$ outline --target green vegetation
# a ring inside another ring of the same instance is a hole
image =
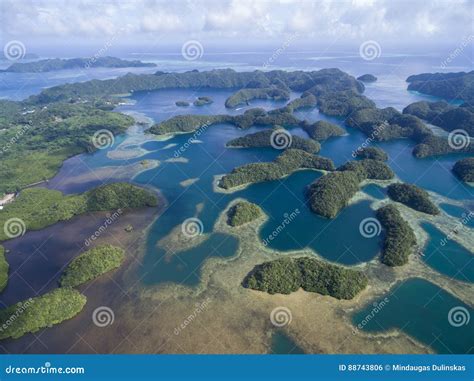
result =
[[[47,327],[60,323],[65,320],[71,319],[81,311],[86,303],[86,297],[74,289],[68,288],[59,288],[40,296],[23,301],[6,308],[0,310],[0,340],[10,338],[16,339],[27,333],[33,333]]]
[[[94,279],[105,273],[117,268],[121,266],[125,258],[125,253],[123,249],[109,245],[102,245],[91,249],[83,253],[71,261],[66,268],[60,280],[60,285],[63,287],[75,287]]]
[[[5,257],[5,251],[4,247],[0,245],[0,292],[2,292],[6,286],[8,282],[8,277],[9,265]]]
[[[288,103],[286,107],[285,106],[286,111],[291,113],[298,110],[306,108],[312,108],[316,107],[317,103],[317,99],[316,98],[313,94],[309,93],[304,93],[301,97],[293,100]]]
[[[407,263],[409,255],[411,254],[416,243],[416,238],[413,231],[409,225],[401,216],[395,205],[387,205],[377,210],[376,215],[386,232],[384,239],[382,258],[383,263],[389,266],[401,266]]]
[[[458,147],[450,145],[448,139],[443,137],[437,136],[433,136],[428,136],[421,140],[420,143],[415,146],[413,150],[413,155],[418,158],[423,158],[427,157],[458,153],[467,153],[474,154],[474,145],[470,144]]]
[[[180,133],[189,133],[202,128],[206,128],[214,124],[229,122],[233,118],[223,115],[178,115],[158,124],[153,125],[148,131],[148,132],[159,135],[163,134]]]
[[[238,91],[229,97],[225,102],[225,107],[230,108],[234,108],[240,105],[244,105],[249,103],[249,101],[256,99],[263,99],[265,100],[269,99],[277,101],[280,100],[289,100],[290,96],[289,92],[283,89],[275,88],[246,88]]]
[[[333,172],[325,175],[318,179],[309,186],[308,191],[309,204],[312,211],[319,215],[328,218],[334,218],[339,212],[343,208],[347,205],[349,201],[359,189],[360,178],[356,172],[352,171],[344,171],[342,172]]]
[[[457,129],[461,129],[467,132],[470,136],[474,136],[474,114],[473,109],[464,105],[460,107],[455,107],[443,101],[437,102],[431,102],[421,101],[413,103],[406,107],[403,111],[404,114],[411,114],[427,121],[432,124],[440,127],[447,131],[451,131]]]
[[[330,123],[326,121],[319,121],[313,124],[304,123],[302,127],[312,139],[317,140],[325,140],[331,137],[340,136],[344,135],[346,133],[344,129],[334,124]]]
[[[246,201],[242,201],[237,203],[230,208],[228,212],[228,224],[234,227],[243,225],[254,220],[258,218],[262,215],[262,211],[258,205]]]
[[[229,141],[226,145],[229,147],[247,148],[248,147],[273,147],[271,146],[279,143],[275,141],[280,134],[283,138],[287,138],[290,143],[287,148],[291,148],[300,149],[310,153],[317,153],[320,149],[320,144],[312,140],[302,138],[295,135],[291,137],[290,133],[280,127],[281,128],[269,129],[246,135]],[[272,141],[272,136],[274,137],[273,142]],[[277,132],[282,129],[282,132]],[[288,134],[286,136],[282,134]]]
[[[348,91],[329,92],[318,98],[318,107],[321,112],[328,115],[339,116],[346,116],[360,109],[376,107],[373,101],[353,90]]]
[[[409,76],[406,81],[409,83],[408,90],[414,90],[423,93],[448,99],[461,99],[469,102],[474,99],[474,71],[466,73],[465,72],[451,73],[424,73],[422,74]]]
[[[230,174],[226,175],[220,180],[219,185],[221,188],[228,189],[247,184],[275,180],[287,176],[296,170],[305,168],[309,169],[334,170],[334,163],[329,159],[310,154],[304,151],[296,149],[287,149],[272,162],[247,164],[240,167],[235,168]]]
[[[41,188],[31,188],[23,190],[14,202],[7,204],[0,212],[0,226],[6,226],[9,219],[20,219],[24,225],[20,230],[38,230],[57,222],[67,220],[77,215],[88,212],[135,208],[158,205],[156,196],[146,190],[127,183],[114,183],[101,186],[79,195],[64,195],[58,191]],[[0,241],[9,239],[4,228],[0,232]]]
[[[411,184],[398,183],[392,184],[387,188],[387,193],[390,198],[395,201],[402,203],[411,208],[418,211],[433,215],[439,214],[439,209],[431,201],[427,192],[423,189]]]
[[[395,174],[388,165],[383,162],[377,160],[371,159],[363,159],[365,160],[354,161],[350,161],[341,166],[336,170],[341,171],[353,171],[357,173],[360,180],[361,181],[368,179],[379,180],[389,180],[394,178]]]
[[[94,132],[103,129],[110,131],[110,138],[114,135],[124,132],[134,122],[131,117],[121,114],[102,110],[93,105],[87,104],[55,104],[42,107],[32,107],[23,112],[11,112],[12,107],[8,107],[5,111],[0,111],[0,129],[6,130],[0,134],[0,187],[0,194],[18,191],[30,184],[50,178],[55,175],[64,160],[76,154],[97,150],[93,143]]]
[[[264,263],[255,267],[246,277],[243,282],[244,287],[266,292],[273,294],[278,293],[285,294],[289,294],[301,288],[308,292],[314,292],[324,295],[328,295],[338,299],[351,299],[366,287],[368,283],[367,277],[362,272],[323,262],[313,258],[304,257],[294,259],[286,258]]]
[[[452,172],[459,178],[463,181],[466,182],[474,182],[474,158],[470,157],[472,158],[467,158],[457,161],[453,167]]]
[[[124,68],[127,67],[154,67],[157,65],[153,63],[146,63],[136,60],[130,61],[112,57],[92,57],[90,58],[84,58],[62,59],[57,58],[51,59],[45,59],[31,62],[21,63],[14,63],[5,70],[0,70],[6,72],[14,72],[19,73],[32,72],[36,73],[67,69],[81,68],[86,69],[92,67]]]
[[[207,105],[213,103],[213,101],[211,97],[206,96],[203,96],[199,97],[193,102],[194,106],[202,106]]]
[[[379,161],[387,161],[388,157],[386,153],[381,149],[377,147],[367,147],[359,149],[355,152],[355,157],[359,158],[376,160]]]
[[[365,74],[358,77],[357,80],[364,82],[369,83],[377,81],[377,77],[371,74]]]
[[[190,106],[190,103],[186,101],[177,101],[175,102],[176,106],[181,107],[186,107]]]

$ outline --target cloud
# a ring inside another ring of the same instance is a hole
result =
[[[113,0],[2,0],[2,11],[0,15],[0,23],[4,38],[26,39],[39,38],[102,39],[126,30],[126,37],[132,41],[138,38],[145,40],[160,33],[171,38],[187,39],[198,36],[206,39],[219,38],[234,38],[239,40],[281,38],[285,35],[296,31],[309,39],[359,40],[375,39],[417,41],[430,38],[434,41],[459,41],[467,35],[472,34],[472,21],[473,5],[467,0],[409,0],[396,1],[386,0],[227,0]]]

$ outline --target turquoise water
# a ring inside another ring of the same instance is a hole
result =
[[[465,226],[469,227],[474,228],[474,215],[472,210],[455,205],[446,203],[442,203],[438,205],[444,212],[451,216],[459,219],[459,222],[462,222]]]
[[[455,241],[448,238],[445,234],[429,223],[422,223],[421,225],[428,234],[429,238],[426,246],[423,251],[425,255],[422,257],[423,261],[440,273],[459,280],[469,282],[474,282],[474,254]]]
[[[424,344],[429,346],[438,353],[449,354],[459,354],[474,353],[474,348],[472,344],[473,326],[472,319],[468,319],[468,324],[457,327],[450,324],[449,316],[455,325],[463,322],[457,318],[466,319],[473,316],[474,310],[446,291],[427,281],[419,278],[412,278],[396,285],[386,296],[389,301],[375,313],[374,307],[372,303],[354,314],[351,320],[355,327],[369,333],[377,333],[396,328],[401,330]],[[365,318],[369,315],[373,316],[370,320]]]
[[[305,353],[302,348],[297,345],[290,337],[283,332],[278,330],[272,334],[271,341],[271,347],[270,354],[303,354]]]
[[[386,189],[378,185],[374,184],[369,184],[365,186],[362,189],[365,193],[377,199],[383,199],[387,197]]]

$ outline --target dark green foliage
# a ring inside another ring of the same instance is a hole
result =
[[[377,77],[371,74],[365,74],[358,77],[357,80],[368,83],[377,81]]]
[[[472,101],[474,98],[474,71],[466,73],[465,72],[451,73],[425,73],[417,75],[413,75],[407,78],[407,82],[409,82],[408,90],[414,90],[423,93],[440,97],[447,99],[461,99],[467,101]]]
[[[125,258],[125,253],[123,249],[109,245],[102,245],[91,249],[83,253],[71,261],[66,268],[60,280],[60,285],[63,287],[75,287],[94,279],[105,273],[117,268],[121,265]]]
[[[439,214],[439,209],[431,201],[427,192],[423,189],[411,184],[398,183],[392,184],[387,188],[387,193],[390,198],[395,201],[402,203],[411,208],[418,211],[433,215]]]
[[[114,68],[137,67],[154,67],[157,65],[153,63],[146,63],[136,60],[130,61],[112,57],[99,57],[97,58],[93,57],[91,58],[84,58],[62,59],[58,58],[41,60],[30,62],[21,63],[21,62],[14,63],[5,70],[5,72],[13,72],[20,73],[31,72],[38,73],[58,70],[79,68],[86,69],[92,67],[105,67]]]
[[[256,99],[286,100],[290,99],[290,95],[288,91],[277,88],[246,88],[238,91],[227,99],[225,103],[225,107],[229,108],[233,108],[242,105],[248,104],[249,101]]]
[[[387,161],[388,157],[386,153],[381,149],[377,147],[367,147],[359,149],[355,152],[355,157],[359,158],[376,160],[379,161]]]
[[[301,286],[305,291],[318,293],[324,295],[328,295],[338,299],[351,299],[366,287],[368,283],[367,277],[361,272],[326,263],[313,258],[305,257],[296,259],[286,258],[264,263],[255,267],[254,270],[247,275],[243,282],[244,287],[267,292],[271,294],[279,293],[284,294],[289,294],[298,290]]]
[[[334,163],[329,159],[310,154],[304,151],[296,149],[288,149],[279,156],[274,162],[256,163],[247,164],[236,168],[229,174],[224,176],[219,182],[219,186],[225,189],[228,189],[242,185],[259,182],[275,180],[288,175],[294,171],[302,168],[328,170],[334,170]]]
[[[289,102],[285,108],[287,112],[291,113],[298,110],[306,108],[312,108],[316,107],[317,103],[317,99],[314,95],[309,93],[305,93],[299,98],[297,98]]]
[[[85,197],[87,198],[87,209],[90,211],[104,211],[120,209],[128,209],[144,207],[152,207],[157,206],[158,202],[156,195],[147,190],[128,183],[113,183],[100,186],[85,193]]]
[[[269,129],[246,135],[242,137],[236,138],[228,142],[226,145],[230,147],[271,147],[272,145],[271,137],[274,132],[280,130],[277,128],[275,129]],[[312,140],[302,138],[298,136],[294,135],[291,138],[291,143],[288,148],[300,149],[310,153],[315,153],[319,152],[320,148],[320,144]]]
[[[335,172],[324,175],[309,186],[308,191],[309,204],[312,211],[326,218],[334,218],[339,212],[343,208],[347,205],[349,201],[359,189],[360,179],[358,173],[351,171],[344,171],[342,172]]]
[[[189,133],[201,128],[206,128],[214,124],[229,122],[233,117],[224,115],[178,115],[158,124],[153,125],[148,131],[148,132],[159,135],[161,134],[176,133],[178,132],[183,133]]]
[[[452,170],[462,181],[469,182],[474,182],[474,158],[470,157],[472,158],[467,158],[457,161],[454,166]]]
[[[5,257],[5,252],[4,247],[0,245],[0,291],[1,293],[6,286],[8,281],[8,277],[9,265]]]
[[[202,96],[200,97],[199,97],[193,102],[194,106],[201,106],[213,103],[213,101],[211,97],[206,96]]]
[[[313,124],[309,124],[305,123],[302,127],[308,134],[312,139],[319,140],[325,140],[331,137],[344,135],[346,133],[344,129],[336,125],[326,121],[319,121]]]
[[[376,107],[373,101],[355,91],[339,91],[337,92],[329,92],[318,98],[318,106],[321,112],[328,115],[339,116],[346,116],[360,109]]]
[[[86,297],[74,289],[68,288],[59,288],[40,296],[29,299],[15,304],[0,311],[0,339],[12,338],[15,339],[20,337],[27,333],[33,333],[50,326],[60,323],[65,320],[71,319],[81,311],[86,303]]]
[[[474,136],[474,112],[468,107],[455,107],[443,101],[437,102],[433,102],[420,101],[411,104],[404,109],[402,113],[414,115],[427,121],[432,124],[440,127],[447,131],[451,131],[457,129],[461,129],[467,132],[470,136]]]
[[[382,255],[382,262],[389,266],[401,266],[407,263],[409,255],[411,254],[416,243],[416,238],[413,231],[407,222],[403,219],[395,206],[390,204],[377,210],[376,215],[385,230],[385,234],[384,239]]]
[[[348,162],[341,166],[336,170],[341,171],[353,171],[357,173],[359,177],[360,181],[368,179],[379,180],[390,180],[395,176],[393,172],[389,166],[383,162],[377,160],[371,159],[365,159],[358,161],[352,161]]]
[[[426,157],[442,155],[454,153],[474,153],[474,144],[469,144],[464,147],[460,147],[456,148],[450,146],[447,138],[438,136],[433,136],[428,136],[421,140],[421,142],[414,147],[413,151],[413,155],[418,158],[424,158]]]
[[[246,201],[242,201],[237,203],[230,208],[228,212],[228,224],[233,227],[240,226],[247,223],[259,218],[262,214],[260,207],[255,204]]]
[[[191,104],[189,102],[185,101],[177,101],[175,102],[176,106],[181,107],[187,107]]]

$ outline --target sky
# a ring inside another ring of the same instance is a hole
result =
[[[116,44],[155,45],[172,45],[192,39],[203,43],[227,46],[257,46],[262,43],[279,43],[298,34],[298,41],[310,41],[314,44],[357,45],[370,39],[385,45],[443,45],[456,47],[468,38],[472,44],[474,32],[474,0],[468,0],[343,0],[330,1],[326,0],[142,0],[0,0],[1,5],[0,18],[1,37],[3,45],[10,40],[18,40],[29,46],[66,46],[86,44],[103,44],[112,39]]]

